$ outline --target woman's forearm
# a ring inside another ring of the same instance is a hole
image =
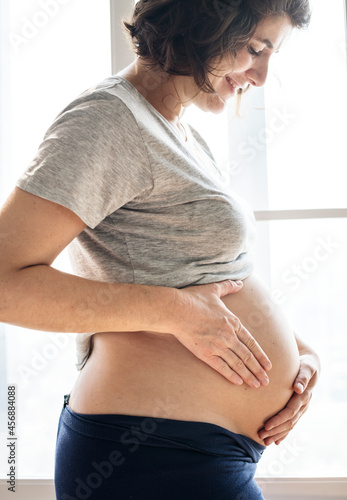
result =
[[[173,288],[128,284],[107,283],[92,281],[61,272],[47,265],[35,265],[10,273],[0,275],[0,322],[8,323],[27,328],[46,331],[84,333],[131,331],[148,331],[172,334],[194,354],[232,382],[240,384],[244,381],[252,387],[268,384],[268,379],[264,369],[269,369],[271,365],[266,355],[240,322],[224,305],[219,296],[237,292],[240,286],[229,281],[196,287],[182,291]],[[244,360],[244,364],[240,364],[240,359]]]
[[[85,223],[75,214],[65,207],[16,188],[0,209],[0,322],[12,324],[27,328],[46,331],[89,333],[105,331],[133,331],[147,329],[159,330],[165,323],[177,291],[171,288],[98,282],[61,272],[51,267],[54,261],[63,249],[86,228]]]
[[[181,343],[200,359],[205,362],[233,383],[247,382],[252,387],[266,381],[266,371],[272,367],[267,357],[260,347],[240,322],[224,305],[220,298],[231,293],[237,293],[243,285],[228,280],[218,283],[186,288],[181,291],[175,288],[98,282],[64,273],[50,267],[60,252],[86,228],[85,224],[74,212],[63,206],[16,188],[0,210],[0,322],[43,331],[86,333],[127,331],[149,331],[175,335]]]
[[[26,328],[47,331],[84,333],[108,331],[132,331],[147,330],[160,331],[165,324],[174,300],[175,289],[171,288],[140,285],[97,282],[61,272],[47,265],[35,265],[0,277],[0,322],[12,324]]]

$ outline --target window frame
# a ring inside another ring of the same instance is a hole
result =
[[[347,478],[313,478],[297,479],[293,478],[289,479],[275,478],[277,479],[257,479],[257,482],[266,496],[266,500],[296,500],[299,498],[302,500],[337,500],[346,498],[347,484]],[[43,498],[46,500],[56,500],[54,484],[54,480],[40,479],[16,479],[16,500],[35,500]],[[5,479],[0,479],[0,494],[1,498],[6,498],[8,485]]]
[[[347,486],[347,478],[340,478],[292,478],[288,479],[280,478],[257,478],[257,482],[263,488],[268,500],[278,500],[282,498],[288,500],[296,498],[313,498],[322,500],[346,498]],[[134,56],[121,28],[120,19],[128,16],[133,4],[133,0],[110,0],[111,18],[112,64],[112,72],[115,73],[134,60]],[[286,210],[274,211],[275,210],[256,211],[255,216],[258,221],[268,221],[279,220],[347,217],[347,209]],[[54,486],[53,480],[39,479],[16,479],[16,485],[18,489],[16,500],[29,500],[38,498],[55,499]],[[0,27],[4,27],[4,22],[7,5],[9,0],[6,0],[0,3]],[[5,95],[6,89],[2,80],[0,87],[0,104],[3,111],[6,102]],[[8,485],[5,479],[0,479],[0,497],[6,498]],[[0,146],[6,139],[6,129],[2,126],[4,122],[0,122]],[[2,51],[0,57],[2,69],[10,64],[8,59]],[[345,1],[346,41],[347,46],[347,0]],[[1,366],[6,367],[6,359],[2,359],[1,353],[6,353],[0,349],[0,357]],[[6,164],[6,159],[2,157],[0,148],[1,165]],[[0,326],[0,344],[2,340],[1,325]],[[1,33],[5,36],[6,30],[2,28]],[[0,370],[0,386],[3,386]],[[0,181],[3,174],[0,168]]]
[[[257,477],[257,481],[266,494],[267,500],[289,500],[298,498],[313,498],[322,500],[346,498],[347,490],[347,478],[275,478]],[[111,13],[112,67],[113,74],[120,71],[123,67],[131,63],[134,57],[129,44],[125,44],[124,32],[120,29],[119,19],[126,17],[129,13],[129,5],[133,5],[134,0],[110,0]],[[254,214],[257,222],[266,221],[316,219],[323,219],[347,218],[347,208],[339,209],[330,208],[326,209],[318,208],[317,209],[291,210],[255,210]],[[267,178],[266,149],[263,154],[257,157],[257,167],[256,172],[258,173],[257,186],[261,185],[262,189],[258,189],[254,196],[262,196],[262,206],[267,206]],[[269,248],[269,232],[268,225],[259,225],[259,236],[266,242],[263,251],[264,255]],[[265,95],[263,89],[257,89],[256,106],[259,109],[265,108]],[[265,124],[265,114],[258,111],[252,116],[252,121],[257,128],[260,121]],[[347,0],[345,1],[346,49],[347,47]],[[117,51],[121,46],[123,54],[121,59],[117,55]],[[264,271],[271,268],[265,260]],[[247,116],[252,112],[248,109]]]
[[[133,51],[132,53],[130,42],[124,34],[124,31],[122,25],[122,19],[129,19],[131,14],[134,3],[134,0],[110,0],[111,24],[111,41],[112,47],[111,46],[112,61],[112,73],[115,74],[134,61],[135,57]]]

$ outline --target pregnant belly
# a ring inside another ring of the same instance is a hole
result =
[[[236,294],[226,296],[222,299],[225,304],[241,321],[259,343],[271,360],[273,367],[268,373],[270,381],[269,386],[253,389],[245,385],[239,386],[233,385],[190,352],[171,335],[144,332],[100,333],[94,335],[94,346],[91,356],[81,372],[71,393],[70,404],[72,410],[82,413],[115,413],[184,420],[203,421],[220,425],[234,432],[246,435],[263,444],[256,434],[267,419],[283,408],[292,394],[292,385],[299,368],[299,356],[293,332],[280,310],[272,303],[268,290],[256,276],[252,275],[244,281],[244,288]]]

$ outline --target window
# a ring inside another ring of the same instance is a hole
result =
[[[209,143],[228,182],[253,205],[258,221],[257,268],[273,291],[296,329],[322,356],[323,372],[310,409],[289,437],[278,447],[270,447],[259,465],[258,476],[263,478],[296,477],[343,477],[347,468],[347,438],[343,424],[347,418],[346,362],[347,350],[345,288],[347,273],[345,262],[347,242],[347,211],[344,193],[346,156],[345,144],[346,124],[346,29],[343,0],[315,1],[313,21],[309,31],[295,34],[273,64],[266,90],[252,91],[245,97],[241,120],[233,118],[233,109],[219,116],[207,115],[190,108],[186,115]],[[2,78],[0,87],[1,111],[1,140],[0,203],[4,201],[19,175],[34,155],[44,133],[58,112],[78,94],[110,74],[111,54],[109,0],[90,1],[74,0],[3,0],[0,5],[1,47]],[[20,450],[19,477],[53,478],[55,436],[63,395],[70,390],[76,378],[74,336],[34,332],[0,324],[0,378],[1,394],[5,394],[6,384],[16,384],[18,393],[18,435]],[[113,54],[113,72],[120,69],[129,62],[117,22],[113,27],[114,42],[119,44]],[[0,477],[5,477],[7,469],[6,448],[0,447]],[[111,0],[115,20],[119,18],[117,11],[134,0]],[[5,427],[5,400],[0,400],[0,433]],[[68,263],[63,255],[54,265],[68,269]],[[3,432],[1,442],[7,438]]]
[[[109,1],[73,0],[18,0],[14,2],[1,0],[2,45],[1,62],[1,168],[0,199],[1,205],[13,187],[16,180],[34,156],[44,134],[57,114],[80,93],[111,74],[110,12]],[[1,420],[0,477],[5,477],[8,470],[5,440],[7,427],[5,394],[7,385],[17,384],[18,478],[53,477],[55,439],[60,410],[63,402],[62,396],[71,389],[76,378],[74,335],[60,335],[29,331],[1,324],[0,329],[0,383],[1,387],[0,416]],[[65,254],[57,259],[54,266],[69,270],[69,264]]]
[[[190,110],[191,118],[214,150],[228,183],[252,204],[258,221],[257,267],[298,334],[319,352],[322,363],[322,376],[308,411],[282,445],[268,448],[258,467],[258,477],[268,478],[291,477],[341,477],[346,475],[347,463],[345,423],[347,419],[347,370],[346,291],[347,271],[345,260],[347,249],[347,207],[345,191],[346,182],[347,78],[345,4],[344,0],[334,0],[328,4],[322,0],[314,0],[313,5],[313,17],[309,31],[295,32],[279,54],[273,56],[268,81],[264,89],[253,89],[244,96],[241,112],[242,119],[233,118],[234,110],[217,117]]]

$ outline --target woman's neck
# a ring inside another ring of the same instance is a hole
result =
[[[171,125],[177,127],[181,134],[180,120],[184,112],[186,107],[183,103],[180,96],[184,95],[184,82],[182,78],[168,75],[162,71],[147,67],[139,58],[136,61],[117,74],[129,81],[158,112],[164,116]]]

